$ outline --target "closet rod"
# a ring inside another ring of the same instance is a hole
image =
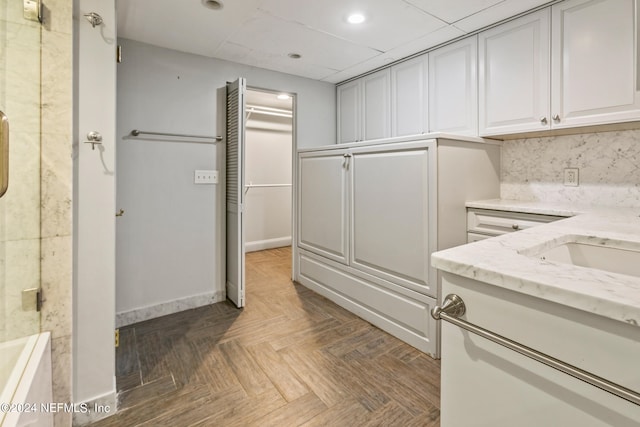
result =
[[[179,137],[196,138],[211,139],[217,142],[224,139],[220,136],[204,136],[198,135],[180,134],[161,132],[155,132],[143,131],[135,129],[131,131],[131,135],[135,136],[139,136],[143,134],[150,135],[168,136]]]
[[[249,184],[244,186],[247,188],[266,187],[289,187],[293,184]]]
[[[250,188],[265,188],[286,187],[290,187],[293,185],[291,184],[247,184],[249,185],[245,185],[245,189],[244,192],[246,195]]]

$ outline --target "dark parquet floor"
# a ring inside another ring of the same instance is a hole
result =
[[[120,405],[118,413],[92,425],[96,427],[161,426],[285,426],[412,426],[439,427],[440,363],[434,360],[306,288],[290,281],[291,250],[284,248],[246,254],[247,304],[241,311],[227,301],[139,323],[120,329],[121,342],[117,352],[117,384]]]

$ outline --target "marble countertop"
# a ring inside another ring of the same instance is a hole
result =
[[[640,208],[620,208],[592,207],[587,209],[571,210],[576,216],[512,233],[452,248],[434,253],[431,259],[432,265],[440,270],[483,282],[631,324],[640,327],[640,277],[636,277],[572,265],[547,261],[529,254],[551,248],[575,238],[604,246],[634,248],[640,248]],[[566,216],[560,213],[563,209],[548,207],[552,210],[530,212]],[[480,202],[472,207],[489,206],[489,203]],[[494,200],[494,205],[486,208],[493,209],[501,203]],[[503,210],[507,210],[508,201],[503,201]]]
[[[466,203],[466,207],[473,208],[527,213],[548,215],[570,217],[600,209],[601,210],[606,210],[610,208],[595,208],[592,206],[588,206],[571,203],[556,203],[533,201],[525,201],[502,199],[491,199],[469,202]]]

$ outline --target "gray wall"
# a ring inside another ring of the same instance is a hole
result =
[[[123,62],[118,65],[117,116],[117,209],[124,209],[126,214],[117,220],[116,312],[120,313],[131,312],[190,297],[217,298],[224,289],[219,262],[222,250],[216,225],[221,216],[220,187],[216,185],[193,185],[193,172],[197,169],[220,169],[223,163],[221,147],[208,144],[132,139],[128,137],[132,129],[208,135],[217,135],[222,132],[217,129],[218,109],[217,89],[240,77],[245,77],[249,86],[297,94],[297,146],[301,148],[335,143],[335,86],[330,84],[257,68],[161,48],[121,38]]]

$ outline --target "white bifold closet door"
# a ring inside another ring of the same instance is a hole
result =
[[[245,238],[243,216],[244,204],[244,173],[245,119],[245,103],[246,81],[243,77],[227,85],[226,120],[226,271],[226,290],[227,296],[239,309],[245,305]]]

